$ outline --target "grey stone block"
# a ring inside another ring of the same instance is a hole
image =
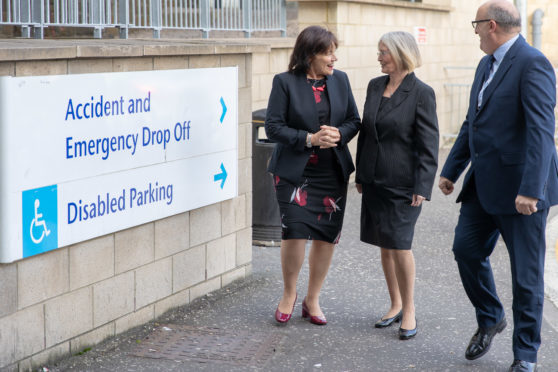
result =
[[[135,277],[134,272],[130,271],[96,284],[93,287],[93,326],[97,327],[134,311],[135,307],[134,301]]]
[[[172,293],[172,259],[171,257],[155,262],[137,269],[135,273],[136,277],[135,308],[139,309],[158,300],[168,296]]]
[[[190,211],[190,245],[195,246],[212,240],[221,237],[221,208],[220,204],[214,204],[209,206],[204,207]]]
[[[109,235],[81,243],[69,247],[70,291],[79,288],[101,281],[114,275],[114,235]]]
[[[115,233],[115,269],[116,274],[136,268],[154,261],[154,224],[150,223]]]
[[[0,300],[0,318],[9,314],[14,313],[17,309],[17,275],[16,264],[6,264],[4,265],[0,265]]]
[[[64,248],[28,258],[18,262],[18,308],[23,308],[40,302],[68,291],[69,287],[68,250]]]
[[[204,245],[200,246],[194,247],[185,252],[173,256],[173,293],[181,291],[193,285],[201,282],[205,280],[206,276],[205,267],[206,269],[206,250]]]
[[[0,319],[0,366],[6,366],[19,360],[43,350],[45,346],[44,342],[45,338],[44,331],[44,320],[43,305],[36,305],[25,309],[6,317]]]
[[[190,234],[189,236],[190,225],[189,212],[184,213],[169,217],[155,222],[155,259],[157,259],[169,256],[185,250],[189,248]]]
[[[46,347],[50,347],[64,341],[81,334],[92,329],[92,301],[91,288],[83,288],[48,301],[45,305],[45,327]]]

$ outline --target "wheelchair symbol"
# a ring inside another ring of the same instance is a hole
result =
[[[35,199],[34,204],[35,211],[34,218],[31,222],[30,229],[30,235],[31,239],[35,244],[39,244],[44,238],[50,234],[50,230],[47,229],[46,222],[40,219],[43,217],[42,213],[39,213],[38,210],[40,203],[39,199]],[[34,227],[42,227],[40,236],[36,239],[34,235]]]

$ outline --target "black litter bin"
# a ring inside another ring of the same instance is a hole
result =
[[[252,179],[253,201],[252,207],[253,233],[253,243],[256,245],[279,245],[281,238],[281,225],[279,208],[275,195],[273,178],[271,174],[267,172],[267,167],[276,144],[266,138],[264,128],[266,109],[261,109],[253,112],[252,118],[253,128],[252,136],[253,140],[252,147]]]

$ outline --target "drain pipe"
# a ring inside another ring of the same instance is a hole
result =
[[[532,22],[532,35],[533,45],[536,49],[540,50],[541,48],[542,30],[541,32],[542,24],[542,18],[544,15],[544,11],[539,8],[533,13]]]
[[[521,33],[524,38],[527,39],[527,0],[514,0],[515,5],[517,8],[520,14],[521,24]]]

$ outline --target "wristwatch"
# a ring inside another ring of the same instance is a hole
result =
[[[311,140],[312,134],[310,133],[308,133],[306,139],[306,147],[311,148],[312,146]]]

